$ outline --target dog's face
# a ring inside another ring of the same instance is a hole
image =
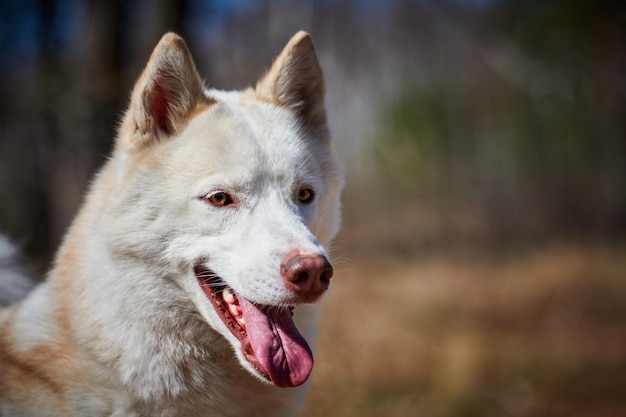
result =
[[[109,237],[118,250],[159,265],[187,295],[208,324],[230,341],[242,364],[253,374],[283,387],[301,385],[308,378],[313,362],[309,346],[295,326],[292,318],[294,306],[319,300],[328,288],[333,272],[324,248],[337,231],[339,219],[340,172],[331,150],[325,122],[322,76],[310,37],[302,32],[295,35],[254,89],[237,92],[205,90],[182,39],[170,34],[161,40],[133,91],[130,106],[120,132],[113,160],[117,175],[115,190],[119,204],[106,215],[124,232]]]

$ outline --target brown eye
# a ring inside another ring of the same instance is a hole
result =
[[[219,191],[214,193],[207,197],[207,200],[213,205],[217,207],[224,207],[233,204],[234,202],[233,198],[227,193],[222,191]]]
[[[299,202],[306,204],[308,204],[312,202],[314,198],[315,195],[313,190],[309,188],[303,188],[299,190],[298,194],[298,198]]]

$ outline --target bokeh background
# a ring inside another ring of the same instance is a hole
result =
[[[428,416],[626,416],[626,2],[573,0],[239,0],[130,1],[0,0],[0,229],[22,245],[32,270],[45,272],[95,170],[107,157],[130,90],[158,39],[168,29],[184,35],[209,85],[225,89],[251,86],[294,32],[304,28],[313,34],[326,78],[329,119],[338,153],[345,165],[344,228],[333,247],[337,273],[321,319],[315,376],[302,416]]]

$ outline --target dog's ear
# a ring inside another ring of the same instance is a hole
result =
[[[323,75],[318,60],[313,42],[309,34],[301,30],[292,37],[283,50],[278,56],[269,70],[261,77],[256,86],[256,95],[261,100],[289,108],[297,113],[304,123],[313,126],[324,124],[326,120],[326,114],[324,104],[324,84]]]
[[[211,104],[204,94],[204,85],[197,71],[189,50],[184,40],[174,33],[166,33],[155,48],[142,74],[137,81],[131,95],[130,105],[122,125],[123,133],[119,137],[132,143],[124,144],[133,149],[139,149],[160,137],[174,135],[182,129],[193,115],[197,113],[199,107]]]

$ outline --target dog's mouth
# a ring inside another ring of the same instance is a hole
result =
[[[281,387],[295,387],[301,385],[309,378],[313,365],[312,353],[306,341],[295,326],[293,319],[292,307],[266,306],[258,305],[237,294],[210,270],[202,266],[197,266],[194,271],[198,282],[224,324],[240,342],[243,355],[256,371],[266,379]]]

